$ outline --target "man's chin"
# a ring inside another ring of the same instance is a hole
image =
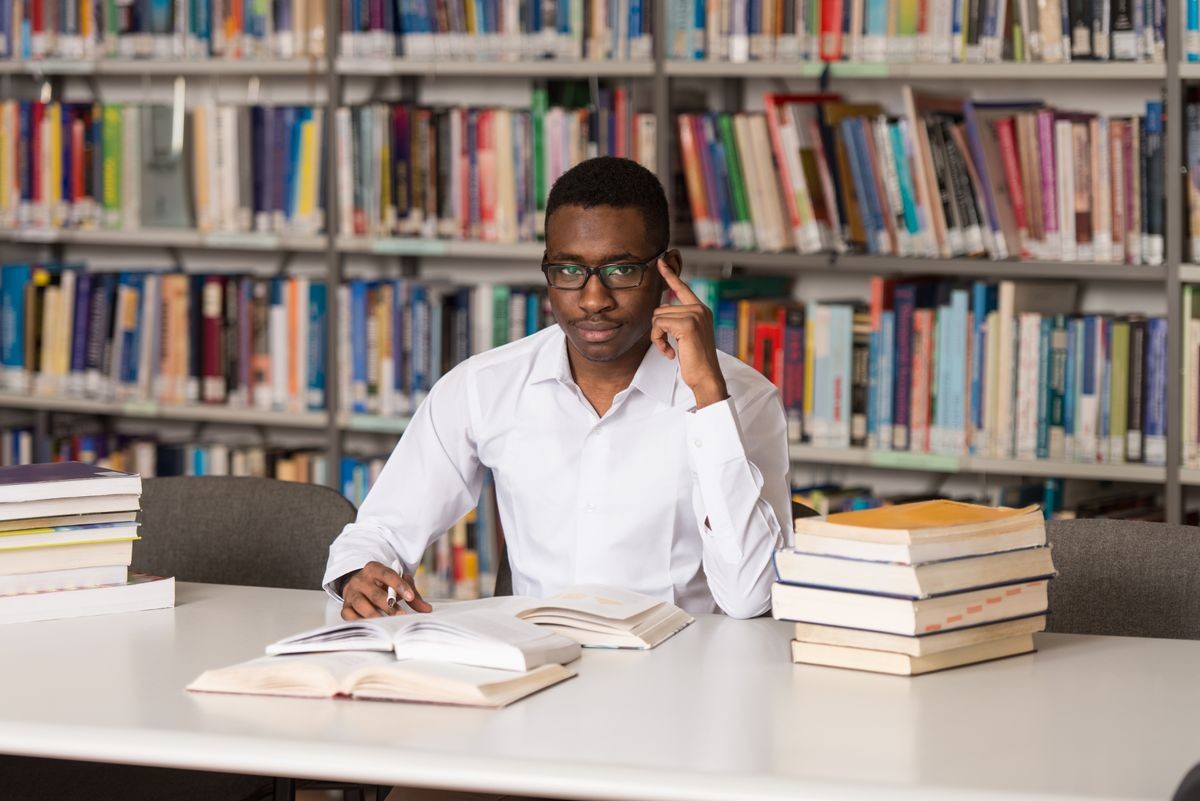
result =
[[[579,355],[592,362],[609,362],[617,359],[629,349],[616,342],[594,343],[571,338],[571,345]]]

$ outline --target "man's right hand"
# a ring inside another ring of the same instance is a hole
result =
[[[432,606],[422,598],[410,581],[395,571],[379,562],[372,561],[346,579],[342,589],[343,607],[341,614],[344,621],[406,613],[401,602],[406,602],[415,612],[432,612]],[[396,590],[397,604],[389,610],[387,593],[389,586]]]

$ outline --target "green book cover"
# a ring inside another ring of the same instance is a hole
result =
[[[723,149],[727,166],[730,184],[736,235],[734,241],[734,245],[751,251],[755,246],[752,223],[750,215],[746,185],[741,167],[736,137],[733,127],[732,114],[718,114],[717,119],[718,136]]]
[[[493,287],[493,319],[492,348],[507,344],[510,325],[510,286],[499,284]]]
[[[123,141],[122,126],[123,110],[120,105],[108,104],[103,106],[101,146],[102,152],[102,201],[105,227],[118,228],[122,226],[121,213],[122,209],[121,186]]]
[[[1049,405],[1048,458],[1060,460],[1066,457],[1065,438],[1066,440],[1065,419],[1067,372],[1068,322],[1065,315],[1059,314],[1054,317],[1051,331],[1049,377]]]
[[[1124,462],[1127,428],[1129,352],[1129,321],[1114,321],[1112,325],[1111,342],[1110,392],[1109,423],[1109,460],[1113,462]]]
[[[537,85],[533,88],[530,112],[532,120],[533,177],[535,193],[535,207],[537,214],[537,226],[539,233],[544,230],[544,214],[548,192],[545,164],[545,116],[548,104],[547,91],[545,85]]]

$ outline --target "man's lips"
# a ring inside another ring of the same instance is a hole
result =
[[[573,325],[578,330],[585,341],[592,342],[602,342],[612,338],[620,327],[620,324],[614,323],[594,323],[580,322]]]

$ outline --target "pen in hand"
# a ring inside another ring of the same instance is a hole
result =
[[[387,605],[389,610],[395,609],[398,603],[397,593],[394,587],[389,586],[387,592]],[[402,575],[400,561],[394,558],[390,566],[392,570],[401,575]]]

